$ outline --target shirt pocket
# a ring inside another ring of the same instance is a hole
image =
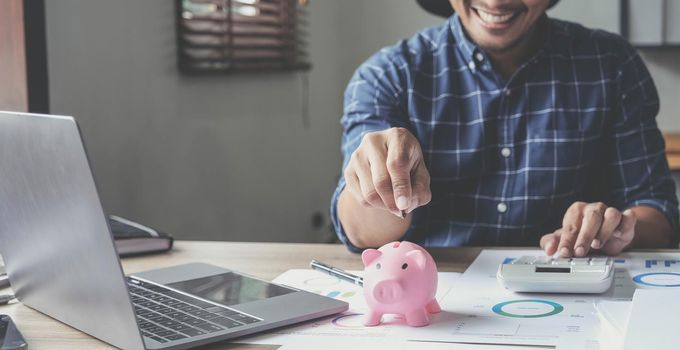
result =
[[[514,183],[515,194],[521,194],[527,201],[524,216],[528,221],[523,223],[543,233],[558,227],[567,208],[576,201],[582,199],[586,182],[590,175],[592,165],[595,160],[600,137],[598,133],[576,130],[540,130],[542,131],[528,133],[523,156],[520,160],[520,174]]]
[[[530,132],[526,142],[526,149],[521,163],[527,173],[524,191],[534,198],[549,198],[553,200],[572,200],[581,194],[592,163],[597,158],[600,137],[599,133],[591,131],[573,130],[541,130]]]

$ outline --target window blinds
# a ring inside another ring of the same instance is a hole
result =
[[[306,45],[306,0],[177,0],[177,34],[179,69],[186,74],[199,73],[271,70],[302,70],[311,68],[307,60]]]

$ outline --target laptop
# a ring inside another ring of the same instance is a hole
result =
[[[25,305],[119,348],[128,349],[183,349],[242,336],[333,314],[347,310],[348,304],[341,301],[269,282],[235,271],[203,263],[193,263],[124,276],[98,193],[78,127],[73,117],[6,112],[0,113],[0,249],[15,296]]]

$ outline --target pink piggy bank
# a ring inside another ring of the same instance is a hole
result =
[[[437,286],[437,269],[434,261],[430,254],[421,247],[411,242],[404,241],[388,243],[378,249],[368,249],[363,251],[362,260],[365,267],[363,292],[370,311],[363,322],[367,326],[374,326],[379,324],[383,314],[399,314],[403,315],[408,325],[417,327],[429,325],[428,313],[437,313],[442,310],[435,298]]]

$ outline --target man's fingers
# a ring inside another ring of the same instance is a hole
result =
[[[602,251],[608,255],[616,255],[622,252],[630,243],[633,239],[635,234],[635,227],[637,219],[635,213],[629,209],[622,213],[621,222],[614,232],[611,239],[603,246]]]
[[[617,238],[627,243],[629,243],[634,237],[635,226],[637,221],[637,218],[634,212],[630,208],[622,213],[621,221],[617,229],[620,234]]]
[[[405,141],[408,131],[395,130],[395,136],[391,138],[388,147],[386,166],[391,180],[393,195],[396,206],[399,210],[405,210],[409,209],[412,194],[411,179],[411,168],[414,163],[411,156],[411,145]]]
[[[579,257],[584,256],[588,253],[593,240],[600,230],[604,217],[607,206],[602,203],[591,203],[584,209],[582,225],[576,242],[574,248],[574,255]]]
[[[369,206],[368,202],[364,201],[363,195],[360,188],[359,181],[355,173],[347,171],[344,176],[346,183],[346,188],[353,196],[358,202],[364,206]]]
[[[559,241],[556,251],[563,257],[584,256],[588,254],[589,249],[599,249],[606,254],[613,255],[620,253],[634,239],[636,219],[635,213],[629,209],[622,213],[614,207],[608,207],[603,203],[592,203],[576,202],[569,207],[563,219],[563,226],[560,230]],[[545,234],[540,243],[542,248],[548,253],[553,253],[552,243],[556,238]]]
[[[354,167],[355,172],[358,179],[360,190],[364,201],[369,204],[370,207],[383,209],[387,208],[383,202],[382,199],[375,188],[370,170],[367,163],[366,165],[358,166]]]
[[[429,178],[427,171],[421,172],[417,185],[412,177],[416,172],[417,165],[422,161],[422,154],[418,141],[406,128],[392,128],[383,131],[367,133],[362,139],[360,146],[352,155],[345,173],[349,190],[367,207],[385,209],[400,217],[405,210],[409,212],[419,205],[424,205],[430,201]]]
[[[430,179],[429,174],[424,164],[421,161],[416,167],[413,173],[412,197],[409,208],[407,209],[407,213],[409,213],[418,207],[428,204],[431,200],[432,196],[430,188]]]
[[[395,203],[393,191],[393,186],[390,175],[384,161],[384,156],[377,154],[369,158],[371,178],[372,178],[374,188],[380,197],[383,205],[393,213],[398,213],[399,211]]]
[[[583,219],[583,211],[587,204],[583,202],[576,202],[570,206],[565,214],[563,221],[562,229],[560,237],[560,242],[558,247],[559,253],[562,257],[570,257],[572,254],[573,248],[577,238]]]
[[[605,245],[611,237],[619,225],[621,220],[622,215],[619,210],[613,207],[608,207],[604,213],[604,218],[600,230],[598,234],[591,244],[591,248],[595,249],[599,249]]]
[[[565,229],[560,237],[560,241],[558,246],[559,250],[559,254],[563,257],[571,257],[573,253],[573,248],[575,244],[579,230],[575,227],[570,227]]]
[[[544,235],[540,241],[540,247],[545,251],[546,255],[551,256],[557,252],[557,248],[560,240],[560,235],[559,230],[553,233]]]

